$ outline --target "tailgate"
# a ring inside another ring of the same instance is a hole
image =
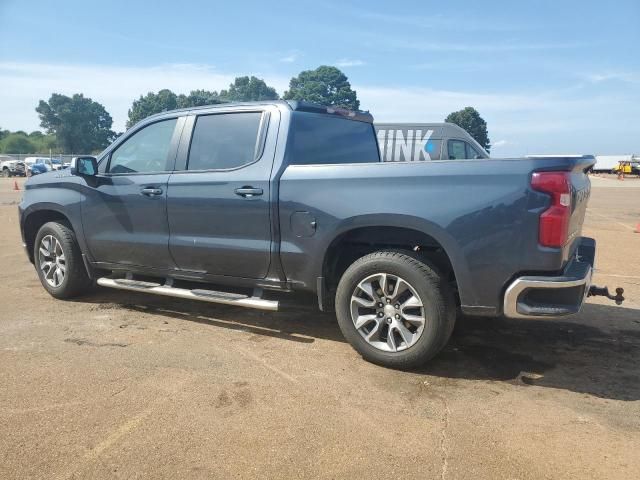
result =
[[[570,252],[574,252],[575,242],[580,236],[590,194],[590,189],[591,183],[586,171],[593,166],[595,159],[592,157],[582,157],[580,160],[576,161],[571,172],[571,205],[572,211],[569,223],[568,238],[568,244]]]

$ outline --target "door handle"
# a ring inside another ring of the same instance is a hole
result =
[[[148,196],[157,196],[161,195],[164,191],[160,188],[154,187],[146,187],[141,190],[141,194]]]
[[[235,189],[236,194],[245,198],[253,198],[251,197],[259,196],[263,194],[263,189],[259,188],[247,187],[244,187]]]

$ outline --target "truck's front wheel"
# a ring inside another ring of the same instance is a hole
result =
[[[455,322],[456,310],[454,299],[446,280],[428,261],[403,253],[383,251],[370,254],[357,260],[344,273],[339,283],[336,296],[336,312],[339,325],[346,339],[365,359],[383,366],[395,368],[412,368],[423,364],[432,358],[444,347],[450,336]]]
[[[36,236],[34,247],[34,263],[40,280],[44,288],[54,297],[60,299],[71,298],[78,295],[90,287],[91,281],[86,272],[74,232],[65,224],[54,222],[48,222],[41,227]]]

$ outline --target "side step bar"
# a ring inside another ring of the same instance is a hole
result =
[[[98,285],[105,287],[138,292],[209,302],[272,311],[277,311],[280,303],[276,300],[266,300],[261,297],[261,289],[254,289],[254,296],[245,295],[233,293],[199,289],[194,290],[172,287],[170,278],[164,286],[158,283],[140,281],[124,278],[115,279],[106,277],[102,277],[97,280]]]

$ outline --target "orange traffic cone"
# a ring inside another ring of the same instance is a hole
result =
[[[639,222],[636,226],[635,230],[633,231],[636,233],[640,233],[640,224]]]
[[[18,191],[20,190],[19,186],[17,182],[18,181],[14,181],[14,186],[13,190]]]

